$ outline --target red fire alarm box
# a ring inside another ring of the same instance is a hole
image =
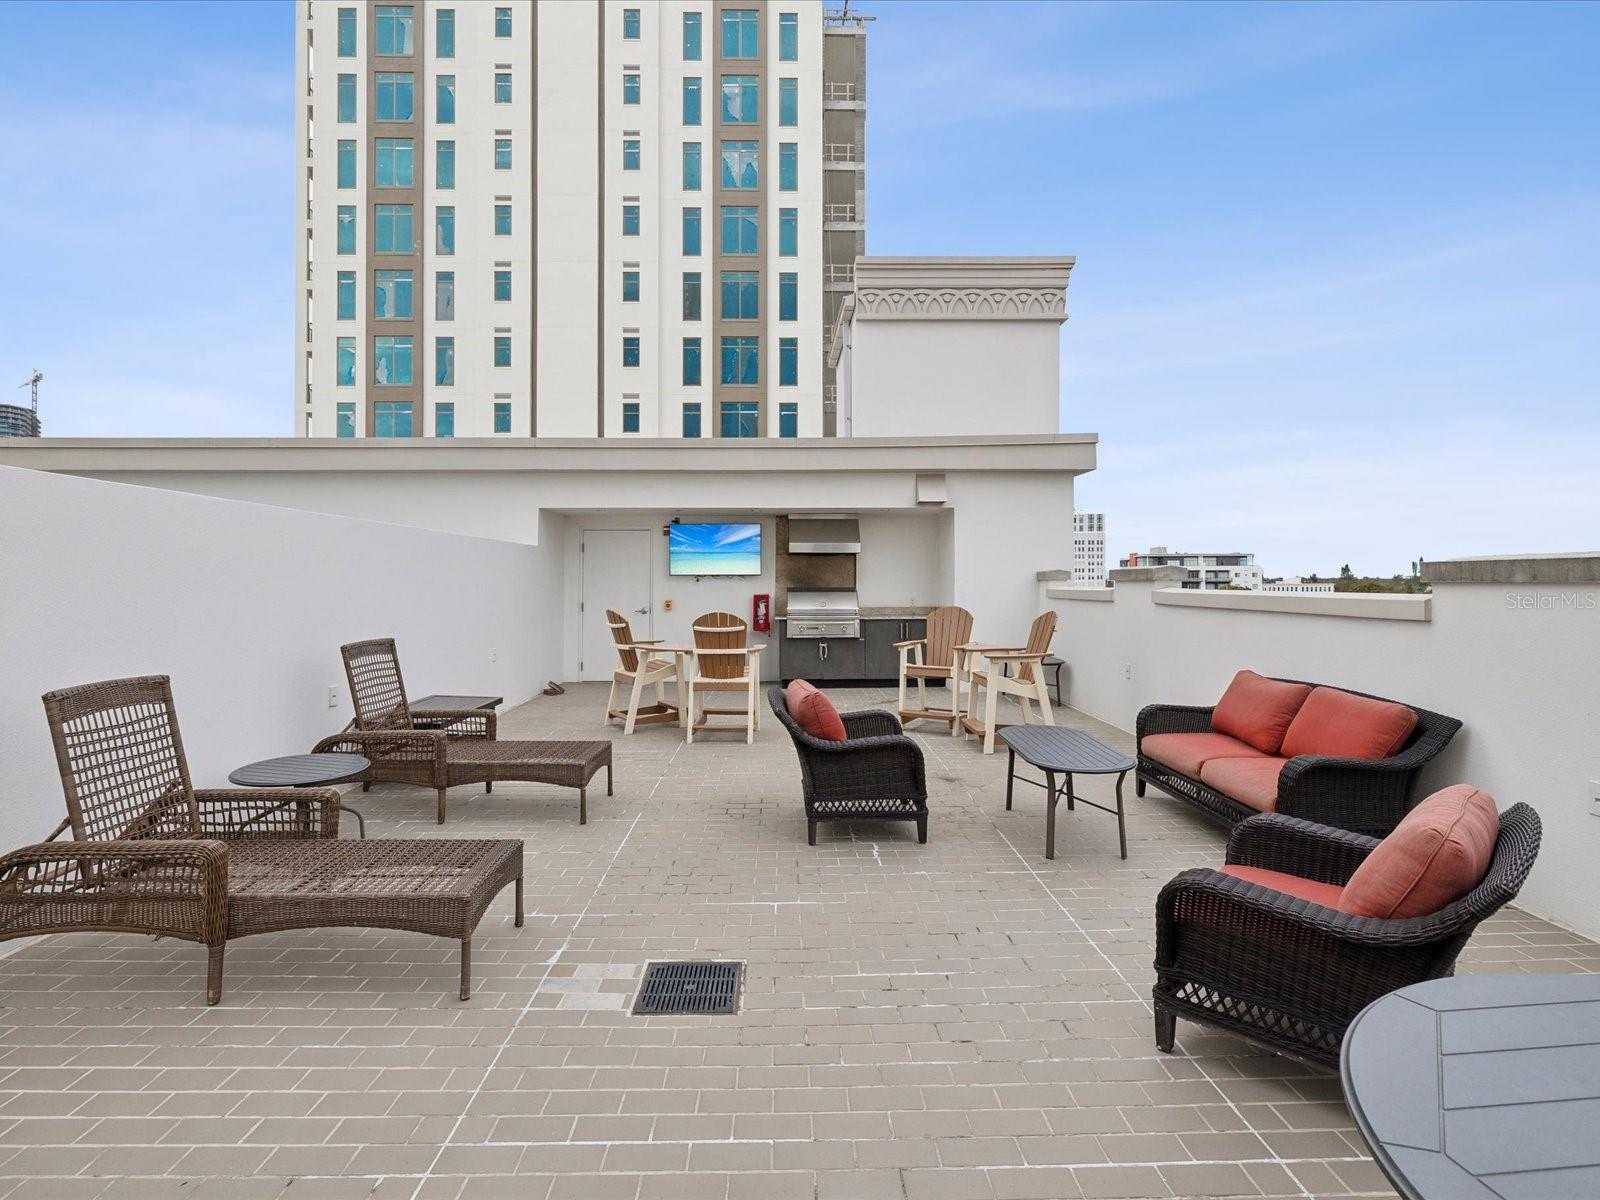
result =
[[[770,631],[771,618],[770,607],[770,596],[766,594],[755,594],[753,597],[751,626],[753,631],[765,633]]]

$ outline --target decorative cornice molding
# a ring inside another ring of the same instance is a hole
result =
[[[1066,320],[1066,291],[1074,258],[862,258],[856,261],[853,318],[860,320],[1032,320],[1060,322]]]

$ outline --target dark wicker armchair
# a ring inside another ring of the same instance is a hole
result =
[[[1448,744],[1463,724],[1457,719],[1408,705],[1418,715],[1418,723],[1397,754],[1383,759],[1357,759],[1305,754],[1289,760],[1279,776],[1276,813],[1360,833],[1381,836],[1392,830],[1409,810],[1414,786],[1421,769]],[[1143,797],[1149,782],[1173,796],[1191,802],[1209,815],[1231,825],[1256,815],[1258,811],[1140,752],[1136,776],[1136,794]],[[1139,711],[1135,734],[1140,747],[1146,735],[1166,733],[1201,733],[1210,731],[1214,706],[1150,705]],[[1387,699],[1340,688],[1350,694],[1378,700]]]
[[[1464,897],[1434,914],[1402,919],[1359,917],[1206,868],[1185,871],[1166,884],[1158,896],[1154,1000],[1156,1042],[1164,1052],[1173,1049],[1177,1016],[1260,1040],[1291,1056],[1335,1066],[1346,1027],[1369,1002],[1406,985],[1452,974],[1457,957],[1477,925],[1515,897],[1534,864],[1541,837],[1541,821],[1533,808],[1519,803],[1504,811],[1491,863],[1483,881]],[[1259,814],[1237,825],[1230,838],[1225,862],[1291,874],[1342,887],[1378,843],[1375,839],[1275,814]]]
[[[916,742],[903,733],[899,720],[888,711],[868,710],[840,714],[848,736],[843,742],[817,739],[800,727],[789,711],[784,689],[777,686],[768,689],[769,705],[791,737],[799,757],[810,844],[815,845],[818,820],[893,820],[916,821],[919,843],[927,843],[927,794],[923,754]]]

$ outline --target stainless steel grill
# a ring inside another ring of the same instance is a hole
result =
[[[857,638],[861,637],[859,600],[855,591],[790,590],[787,594],[787,633],[790,638]]]

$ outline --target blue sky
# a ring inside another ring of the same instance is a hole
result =
[[[1100,470],[1079,482],[1079,507],[1105,509],[1113,554],[1151,545],[1254,550],[1270,572],[1402,570],[1413,557],[1592,548],[1600,521],[1600,148],[1594,126],[1600,107],[1600,5],[1058,5],[879,2],[859,6],[872,14],[869,119],[869,253],[1076,253],[1063,348],[1063,428],[1101,434]],[[0,385],[43,369],[46,428],[55,435],[287,435],[292,307],[292,8],[272,4],[11,4],[0,6],[0,43],[22,48],[0,78],[0,225],[6,241],[0,304]]]

